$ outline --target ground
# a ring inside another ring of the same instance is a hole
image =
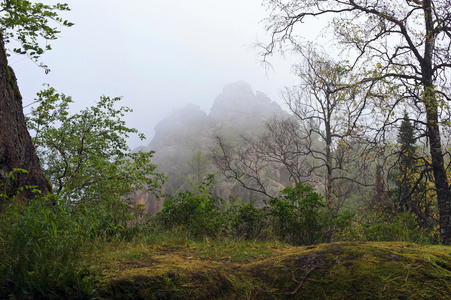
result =
[[[406,243],[338,243],[322,244],[305,247],[295,247],[273,244],[204,242],[192,246],[181,240],[178,244],[140,245],[126,251],[119,249],[107,249],[106,253],[100,257],[92,258],[102,275],[99,281],[98,296],[103,299],[451,299],[451,248],[443,246],[423,246]]]

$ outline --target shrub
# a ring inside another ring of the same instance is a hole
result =
[[[235,199],[228,207],[224,207],[224,201],[219,198],[214,198],[210,192],[210,187],[213,183],[213,177],[209,176],[199,189],[199,193],[185,192],[180,193],[176,196],[167,195],[163,210],[156,215],[155,222],[166,230],[175,228],[183,230],[194,237],[217,237],[221,235],[228,235],[238,239],[246,239],[273,238],[296,245],[305,245],[330,241],[335,232],[342,232],[349,224],[350,214],[343,214],[331,213],[326,211],[323,196],[315,192],[312,186],[304,184],[300,184],[294,187],[290,186],[281,191],[282,197],[269,200],[266,208],[258,209],[251,203],[245,203]]]
[[[237,200],[233,202],[225,213],[230,227],[230,232],[233,236],[245,239],[244,240],[261,238],[266,236],[265,227],[267,230],[268,224],[267,212],[266,209],[259,209],[254,206],[253,203],[247,203]]]
[[[282,197],[269,200],[269,212],[274,232],[281,240],[297,245],[301,245],[312,244],[324,241],[325,232],[328,222],[326,213],[322,210],[325,206],[322,195],[315,192],[312,186],[300,183],[294,187],[290,186],[281,191]]]
[[[345,231],[344,238],[349,240],[366,241],[402,241],[422,244],[439,243],[439,237],[438,226],[432,226],[429,228],[424,228],[420,227],[416,215],[410,212],[394,212],[386,208],[376,207],[362,207],[356,217],[353,221],[351,226]]]
[[[37,190],[35,198],[29,201],[19,201],[16,196],[24,188],[34,188],[13,186],[16,172],[27,172],[23,170],[17,170],[6,175],[6,181],[0,185],[0,202],[3,208],[1,212],[0,225],[0,298],[17,298],[60,299],[64,298],[83,299],[90,298],[94,293],[94,285],[96,281],[96,276],[82,264],[82,255],[87,246],[92,247],[94,240],[100,236],[120,233],[125,228],[116,226],[113,222],[109,222],[108,212],[101,213],[99,209],[89,209],[84,205],[61,200],[57,195],[48,195],[42,198]]]
[[[222,199],[213,197],[210,191],[210,187],[214,184],[214,175],[209,175],[204,181],[199,188],[199,193],[196,194],[188,191],[179,193],[175,197],[171,195],[165,195],[166,197],[163,210],[158,213],[155,220],[159,224],[166,228],[180,227],[186,230],[195,237],[210,236],[215,236],[219,234],[224,227],[223,215],[219,206],[223,203]]]
[[[73,298],[86,298],[93,294],[94,275],[88,270],[80,267],[81,250],[89,238],[90,228],[91,223],[85,214],[83,222],[81,215],[73,216],[61,205],[54,205],[54,201],[47,198],[32,200],[28,206],[14,204],[10,204],[7,210],[2,214],[0,225],[0,283],[0,297],[60,299],[69,294]]]

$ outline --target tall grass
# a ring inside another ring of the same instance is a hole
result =
[[[0,298],[35,299],[85,299],[92,298],[95,293],[96,276],[85,262],[85,254],[102,248],[106,243],[123,239],[130,240],[138,236],[140,227],[127,227],[127,222],[135,216],[133,208],[126,204],[118,203],[117,197],[112,197],[102,202],[91,202],[88,209],[84,204],[61,200],[55,195],[40,197],[38,190],[33,200],[24,200],[19,195],[23,189],[33,187],[18,187],[14,185],[17,173],[27,172],[24,170],[16,170],[6,175],[6,181],[0,184]]]
[[[26,206],[10,204],[4,212],[1,219],[0,226],[0,297],[60,299],[66,295],[71,295],[71,298],[86,298],[93,294],[94,275],[81,265],[81,255],[84,245],[90,240],[92,233],[92,223],[88,214],[72,214],[62,205],[53,205],[48,198],[33,201]]]

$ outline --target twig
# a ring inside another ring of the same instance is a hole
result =
[[[314,267],[312,268],[308,270],[307,270],[302,279],[299,283],[295,290],[289,294],[296,294],[304,282],[304,281],[306,278],[315,268]],[[299,282],[294,279],[294,274],[293,276],[293,280],[296,282]]]

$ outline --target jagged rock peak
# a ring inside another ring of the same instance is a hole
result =
[[[243,114],[248,115],[258,115],[264,118],[266,118],[282,111],[280,106],[269,98],[263,92],[257,91],[255,95],[250,85],[243,81],[239,81],[225,86],[222,93],[216,97],[216,98],[210,112],[209,117],[215,119],[215,120],[227,118],[227,119],[234,118],[238,116],[242,117]]]
[[[184,107],[175,110],[155,126],[155,134],[152,140],[146,148],[158,151],[167,151],[162,149],[171,145],[178,145],[182,143],[188,144],[197,139],[201,143],[203,138],[210,138],[214,134],[221,133],[222,131],[245,130],[257,132],[262,129],[262,122],[269,119],[274,116],[282,115],[285,113],[280,106],[269,98],[262,92],[258,91],[254,94],[253,90],[249,84],[243,81],[232,83],[224,86],[222,93],[217,96],[208,116],[198,105],[188,104]]]
[[[225,94],[233,96],[240,95],[247,95],[254,96],[254,94],[250,85],[246,82],[242,81],[238,81],[238,82],[233,83],[225,85],[225,86],[222,93]]]
[[[211,113],[215,114],[215,112],[220,111],[235,111],[237,108],[249,106],[251,103],[255,102],[255,96],[249,84],[243,81],[239,81],[225,86],[222,93],[217,96],[211,109]]]

